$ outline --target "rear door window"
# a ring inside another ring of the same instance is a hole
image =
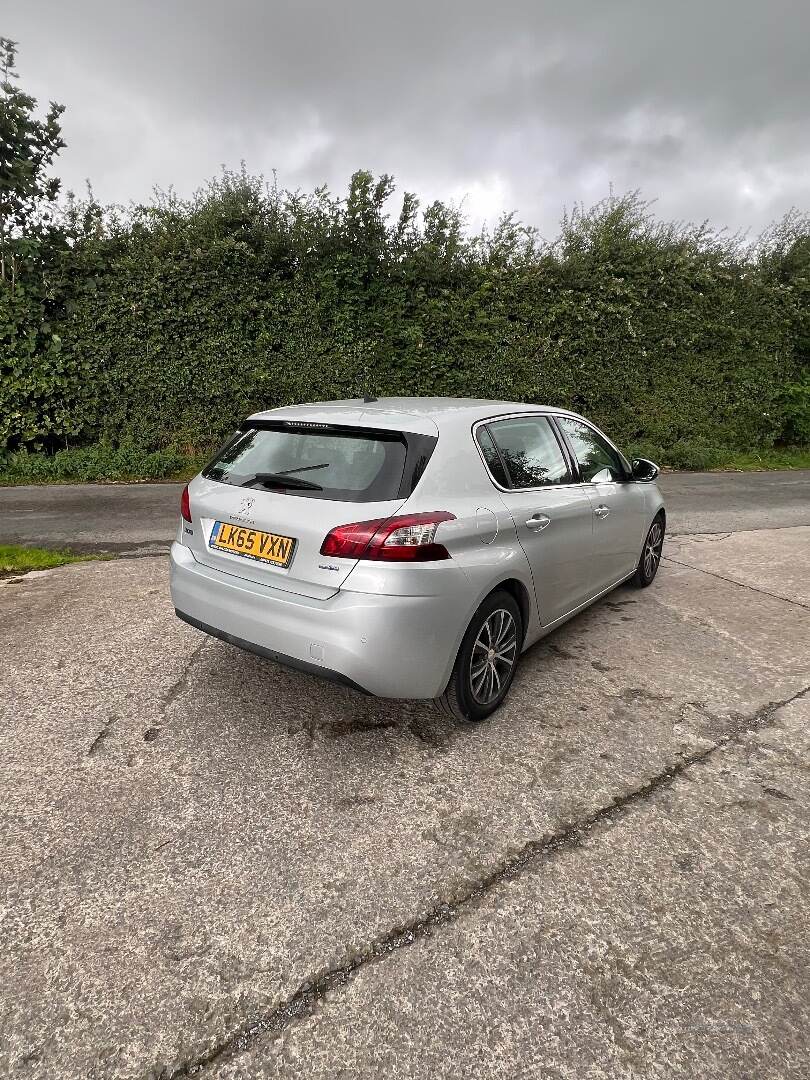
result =
[[[402,491],[419,478],[412,474],[426,464],[436,440],[426,436],[406,435],[401,432],[345,428],[329,425],[280,423],[244,428],[202,472],[206,478],[235,486],[278,491],[302,497],[347,502],[380,502],[402,497]]]
[[[525,416],[506,419],[488,424],[487,429],[495,446],[509,482],[504,485],[492,468],[493,476],[504,486],[520,489],[571,483],[572,479],[567,462],[552,426],[545,416]],[[482,443],[482,449],[489,464],[486,451]]]

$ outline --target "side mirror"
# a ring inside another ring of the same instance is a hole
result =
[[[632,459],[632,478],[637,481],[644,482],[652,482],[658,477],[660,470],[658,466],[653,462],[647,459],[639,458]]]

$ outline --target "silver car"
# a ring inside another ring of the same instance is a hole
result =
[[[666,514],[652,461],[627,459],[605,435],[584,418],[566,410],[504,402],[445,398],[387,398],[329,402],[281,408],[251,416],[183,492],[181,521],[171,552],[171,590],[177,616],[201,631],[263,656],[383,697],[432,699],[460,720],[480,720],[495,711],[508,692],[520,653],[625,579],[649,586],[660,563]]]

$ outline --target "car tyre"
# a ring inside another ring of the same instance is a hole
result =
[[[503,590],[497,590],[488,596],[477,609],[464,635],[448,685],[443,695],[434,701],[439,709],[457,719],[466,722],[480,721],[492,714],[502,703],[509,691],[523,643],[523,622],[519,606],[512,595]]]
[[[656,576],[660,562],[665,533],[665,524],[663,515],[659,514],[654,519],[647,533],[633,580],[634,584],[642,588],[648,587]]]

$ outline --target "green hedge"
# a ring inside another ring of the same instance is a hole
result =
[[[47,261],[44,299],[25,309],[7,295],[0,310],[3,372],[0,382],[0,443],[7,451],[95,442],[155,449],[209,447],[251,411],[284,403],[377,393],[481,396],[573,406],[602,424],[623,444],[752,448],[808,439],[808,299],[810,292],[810,228],[798,215],[756,247],[695,227],[661,225],[635,195],[616,198],[563,220],[560,236],[549,244],[507,217],[489,234],[468,236],[457,213],[436,203],[419,215],[415,198],[405,195],[399,216],[385,217],[392,200],[390,180],[358,172],[344,201],[319,191],[307,196],[286,194],[245,175],[225,175],[188,203],[166,197],[126,213],[72,206]]]

